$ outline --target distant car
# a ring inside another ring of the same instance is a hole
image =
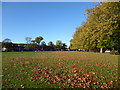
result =
[[[110,50],[106,50],[105,53],[110,53],[111,51]]]

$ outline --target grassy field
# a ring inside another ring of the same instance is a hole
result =
[[[2,55],[2,67],[3,71],[2,80],[2,88],[117,88],[118,86],[118,55],[103,54],[97,53],[87,52],[67,51],[45,51],[41,52],[3,52]]]

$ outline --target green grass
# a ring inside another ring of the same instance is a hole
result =
[[[5,88],[117,88],[118,86],[118,59],[119,55],[102,54],[98,53],[83,52],[71,51],[44,51],[40,52],[3,52],[2,55],[2,67],[3,71],[2,82],[2,87]]]

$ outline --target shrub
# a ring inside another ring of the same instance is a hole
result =
[[[113,55],[118,55],[120,53],[117,51],[113,50],[109,53]]]

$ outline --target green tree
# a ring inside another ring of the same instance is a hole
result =
[[[92,23],[92,27],[94,24],[94,28],[93,31],[94,33],[93,38],[96,35],[97,38],[94,38],[92,39],[97,41],[97,47],[102,48],[114,48],[119,46],[120,44],[119,45],[120,41],[120,33],[119,35],[120,31],[120,2],[107,2],[105,3],[101,3],[94,8],[92,9],[87,10],[88,12],[88,16],[89,14],[88,18],[87,22],[88,22]],[[94,23],[93,21],[94,19]]]
[[[49,43],[48,41],[49,50],[51,51],[55,50],[56,47],[55,46],[53,42],[51,40]]]
[[[62,41],[58,40],[56,42],[56,50],[61,50],[62,45]]]
[[[62,45],[61,49],[65,51],[67,49],[67,45],[64,43],[62,43]]]
[[[46,46],[46,45],[45,41],[42,41],[41,44],[41,46]]]
[[[40,45],[40,43],[43,39],[43,37],[39,36],[40,37],[36,37],[35,40],[38,45]]]
[[[48,46],[52,46],[50,47],[54,46],[53,42],[51,40],[49,43],[48,41]]]
[[[41,49],[42,51],[46,50],[47,47],[45,46],[47,46],[44,40],[43,42],[42,40],[41,45]]]
[[[61,46],[62,45],[62,41],[58,40],[56,42],[56,46]]]
[[[105,3],[100,3],[94,8],[86,10],[88,15],[88,17],[85,23],[83,23],[83,25],[77,28],[76,32],[74,33],[73,38],[70,42],[71,42],[70,47],[70,48],[74,49],[73,48],[79,49],[77,48],[86,48],[88,49],[93,48],[91,49],[98,48],[116,48],[116,47],[120,48],[120,2],[103,2]]]

